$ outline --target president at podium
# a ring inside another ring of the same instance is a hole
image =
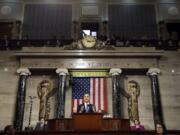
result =
[[[90,104],[90,94],[87,92],[85,92],[83,96],[83,102],[85,103],[83,103],[79,105],[78,104],[77,111],[79,113],[92,113],[96,112],[95,106],[92,104]]]

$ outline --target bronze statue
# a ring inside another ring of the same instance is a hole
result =
[[[40,82],[37,88],[37,93],[40,100],[39,113],[39,121],[41,118],[45,118],[43,119],[46,120],[49,118],[50,112],[50,107],[49,96],[50,92],[52,89],[51,82],[48,80],[44,80]]]
[[[128,96],[129,94],[128,103],[128,109],[129,117],[132,123],[133,121],[133,124],[136,119],[139,123],[139,119],[138,104],[138,98],[140,94],[140,89],[139,85],[136,81],[132,80],[128,82]]]

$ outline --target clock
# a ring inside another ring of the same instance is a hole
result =
[[[88,35],[86,36],[82,39],[82,43],[85,48],[91,48],[95,46],[96,44],[96,39],[92,36]]]

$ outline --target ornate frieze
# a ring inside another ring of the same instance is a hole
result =
[[[31,58],[22,58],[20,65],[24,67],[35,68],[64,68],[81,69],[108,69],[113,67],[114,68],[120,68],[118,67],[125,68],[148,68],[156,65],[157,62],[156,59],[150,58],[152,59],[145,59],[145,60],[142,58],[136,59],[128,58],[130,59],[124,58],[115,59],[109,58],[100,58],[102,59],[94,58],[87,58],[89,59],[83,58],[85,59],[77,58],[63,58],[65,59],[59,58],[51,58],[53,59],[48,58],[48,62],[46,58],[35,58],[37,59]]]
[[[15,53],[15,57],[20,57],[20,66],[22,67],[35,68],[58,68],[87,69],[102,69],[117,68],[121,67],[122,68],[144,68],[155,67],[157,66],[157,62],[162,55],[163,55],[163,51],[157,51],[153,48],[130,48],[124,48],[113,50],[64,50],[61,48],[41,48],[35,47],[37,48],[23,48],[23,50]]]

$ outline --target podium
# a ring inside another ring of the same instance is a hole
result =
[[[129,119],[125,119],[115,118],[105,118],[101,121],[103,121],[103,130],[106,131],[115,131],[119,130],[126,131],[130,130],[130,124]]]
[[[53,119],[48,120],[48,124],[47,126],[49,131],[129,131],[130,127],[129,119],[113,118],[103,118],[103,114],[101,113],[75,113],[72,118]]]
[[[79,113],[77,113],[73,115],[74,121],[74,130],[79,131],[101,131],[102,129],[102,116],[104,116],[100,113],[87,113],[83,114]]]
[[[73,123],[73,119],[69,118],[62,118],[60,119],[49,119],[48,122],[48,126],[47,124],[48,131],[69,131],[73,130],[73,125],[74,127]]]

